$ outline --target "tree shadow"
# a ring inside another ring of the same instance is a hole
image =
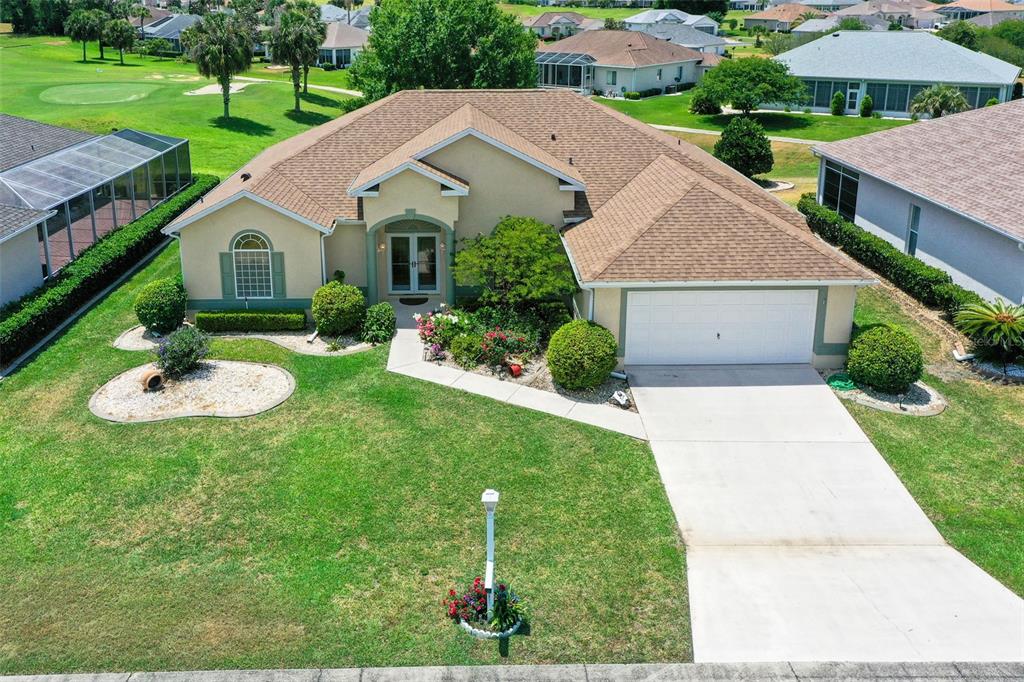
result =
[[[275,129],[271,126],[246,118],[234,116],[227,118],[221,116],[210,119],[211,126],[224,130],[235,132],[251,136],[267,136],[272,135]]]
[[[341,101],[337,99],[331,98],[317,93],[309,92],[300,95],[301,100],[316,105],[331,108],[341,108]]]
[[[808,116],[800,114],[800,112],[785,113],[779,112],[755,112],[750,113],[751,118],[759,122],[767,132],[780,131],[807,128],[813,126],[815,121]],[[743,114],[719,114],[711,116],[705,116],[704,119],[715,124],[723,127],[736,117]]]
[[[332,120],[332,117],[322,113],[307,111],[302,111],[296,112],[293,110],[288,110],[285,114],[286,117],[295,122],[305,125],[313,126],[322,124]]]

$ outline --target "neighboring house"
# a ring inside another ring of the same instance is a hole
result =
[[[402,91],[267,149],[163,229],[180,240],[181,267],[191,309],[309,307],[313,293],[338,269],[373,302],[420,296],[436,304],[457,299],[451,264],[460,240],[490,233],[504,215],[527,215],[559,229],[581,291],[572,299],[576,312],[610,329],[618,341],[620,364],[811,363],[838,367],[846,357],[857,287],[876,282],[871,274],[811,233],[799,213],[699,148],[569,91],[535,90]]]
[[[1014,303],[1024,303],[1024,136],[1024,99],[814,147],[813,152],[821,158],[818,198],[825,205],[836,208],[850,220],[924,262],[949,271],[955,282],[989,299],[1000,297]]]
[[[661,40],[642,32],[598,30],[583,32],[557,42],[539,46],[536,55],[538,70],[538,84],[542,87],[570,88],[586,94],[596,91],[611,95],[620,95],[626,92],[647,90],[698,82],[702,74],[698,67],[703,57],[701,53]]]
[[[770,32],[788,32],[805,19],[806,15],[810,14],[816,17],[825,17],[824,13],[801,4],[787,3],[773,6],[763,11],[744,17],[744,28],[748,31],[756,27],[761,27]]]
[[[823,33],[834,31],[843,17],[839,16],[837,12],[827,17],[807,20],[790,29],[792,33],[798,35],[802,34]],[[871,16],[859,16],[855,17],[870,30],[888,30],[889,22],[883,19]]]
[[[571,36],[584,30],[598,30],[604,27],[604,20],[589,18],[575,12],[546,12],[536,16],[524,18],[523,25],[531,29],[541,39],[558,39]]]
[[[823,12],[830,13],[858,4],[862,0],[785,0],[788,2],[801,5],[807,8],[814,9]]]
[[[201,16],[188,14],[173,14],[145,25],[141,32],[142,39],[147,40],[161,38],[170,42],[173,53],[182,53],[180,39],[181,33],[187,28],[201,20]]]
[[[703,53],[723,55],[728,44],[724,38],[698,30],[689,25],[679,24],[655,24],[641,31],[662,40]]]
[[[930,29],[944,18],[934,11],[939,5],[923,0],[868,0],[841,10],[836,13],[839,18],[852,17],[861,19],[874,18],[901,25],[907,28],[922,29]]]
[[[1013,11],[999,11],[976,15],[966,20],[980,27],[989,28],[993,27],[1007,20],[1024,20],[1024,8],[1018,5],[1021,8]]]
[[[349,10],[329,4],[320,5],[320,14],[321,20],[328,23],[340,22],[366,31],[370,30],[369,14],[372,8],[366,8]]]
[[[351,65],[357,54],[363,50],[368,40],[369,32],[341,22],[331,22],[326,24],[327,30],[325,39],[320,48],[319,63],[329,63],[338,68],[346,68]]]
[[[690,26],[697,30],[713,35],[717,35],[719,26],[717,22],[704,15],[694,15],[675,9],[652,9],[631,16],[623,20],[627,29],[637,31],[645,31],[653,26],[678,25]]]
[[[919,92],[935,84],[947,84],[960,88],[972,108],[983,106],[991,97],[1003,102],[1010,100],[1014,83],[1021,72],[1021,68],[985,54],[970,50],[922,31],[839,31],[778,55],[774,59],[787,65],[791,73],[807,84],[810,108],[814,111],[828,112],[834,92],[842,92],[846,98],[846,113],[856,113],[865,94],[871,96],[874,110],[889,116],[909,116],[910,103]]]
[[[759,11],[765,8],[765,0],[729,0],[729,9],[737,11]]]
[[[947,22],[962,20],[967,20],[980,15],[995,12],[1009,12],[1020,11],[1021,7],[1002,0],[953,0],[952,2],[938,6],[935,11],[943,16]]]
[[[102,136],[0,114],[0,304],[13,300],[42,283],[106,233],[138,217],[191,182],[191,167],[187,140],[125,129]]]

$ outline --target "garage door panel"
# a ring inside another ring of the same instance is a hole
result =
[[[707,291],[630,292],[627,297],[626,364],[729,364],[806,363],[811,361],[817,300],[817,290],[711,290]]]

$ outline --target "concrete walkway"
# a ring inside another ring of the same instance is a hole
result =
[[[328,86],[309,84],[307,88],[313,89],[356,97],[361,97],[363,93],[360,91],[340,88],[332,86]],[[283,83],[291,85],[290,81],[285,81],[251,77],[235,76],[234,80],[250,82]]]
[[[666,131],[682,132],[720,136],[722,131],[695,128],[656,124],[648,124],[655,128]],[[810,145],[825,144],[825,141],[811,140],[781,136],[774,136],[768,135],[768,139],[772,141],[783,142],[806,145]]]
[[[695,661],[853,661],[1024,660],[1024,601],[949,547],[838,399],[809,366],[629,367],[630,383],[686,546]]]
[[[1024,665],[1001,663],[862,664],[834,663],[689,664],[623,664],[523,665],[281,670],[243,670],[121,673],[0,677],[4,682],[399,682],[522,682],[533,680],[556,682],[653,682],[763,680],[782,682],[798,682],[815,680],[955,682],[970,680],[993,682],[1024,679]]]

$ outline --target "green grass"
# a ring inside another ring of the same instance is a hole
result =
[[[549,6],[523,5],[499,3],[500,8],[519,17],[536,16],[548,12],[569,11],[577,13],[587,17],[602,19],[610,18],[623,19],[643,11],[642,9],[634,8],[569,7],[564,8]]]
[[[129,127],[191,139],[193,170],[225,176],[235,170],[268,146],[338,116],[344,95],[312,89],[302,102],[303,112],[293,113],[291,88],[285,83],[259,83],[231,96],[231,119],[223,120],[220,95],[187,96],[182,94],[213,82],[199,77],[193,64],[126,54],[124,67],[118,64],[115,50],[107,50],[107,60],[99,61],[96,45],[88,45],[88,63],[81,63],[81,44],[58,38],[2,35],[0,39],[0,79],[3,89],[0,105],[2,112],[98,133]],[[345,71],[325,72],[315,68],[310,75],[310,82],[347,87],[347,75]],[[285,80],[287,75],[270,71],[256,63],[247,76]]]
[[[910,123],[908,121],[853,117],[764,111],[751,113],[765,128],[768,134],[809,140],[832,141],[853,137]],[[681,94],[655,97],[642,100],[629,100],[594,98],[599,102],[647,123],[722,131],[732,115],[696,115],[688,112],[693,90]]]
[[[918,418],[886,413],[849,403],[844,403],[949,543],[1018,594],[1024,596],[1024,484],[1024,386],[1003,386],[966,377],[955,380],[949,371],[940,372],[947,380],[938,377],[940,366],[953,364],[939,337],[908,314],[883,288],[868,288],[859,292],[856,314],[857,325],[890,322],[903,326],[921,340],[929,367],[924,380],[947,398],[950,407],[937,417]]]
[[[150,360],[150,353],[120,351],[109,345],[118,333],[135,323],[130,304],[144,282],[178,272],[177,247],[171,245],[153,263],[71,326],[62,337],[0,385],[0,417],[0,673],[121,670],[688,660],[691,656],[683,548],[649,446],[628,437],[386,372],[387,346],[345,357],[306,357],[258,340],[213,342],[216,357],[274,363],[294,374],[297,390],[281,407],[243,419],[188,418],[149,424],[112,424],[92,416],[86,407],[92,392],[117,374]],[[497,573],[527,598],[532,620],[528,635],[514,637],[503,659],[496,643],[472,640],[442,616],[441,598],[451,586],[471,579],[484,569],[484,517],[479,494],[489,486],[502,491],[497,522]]]

